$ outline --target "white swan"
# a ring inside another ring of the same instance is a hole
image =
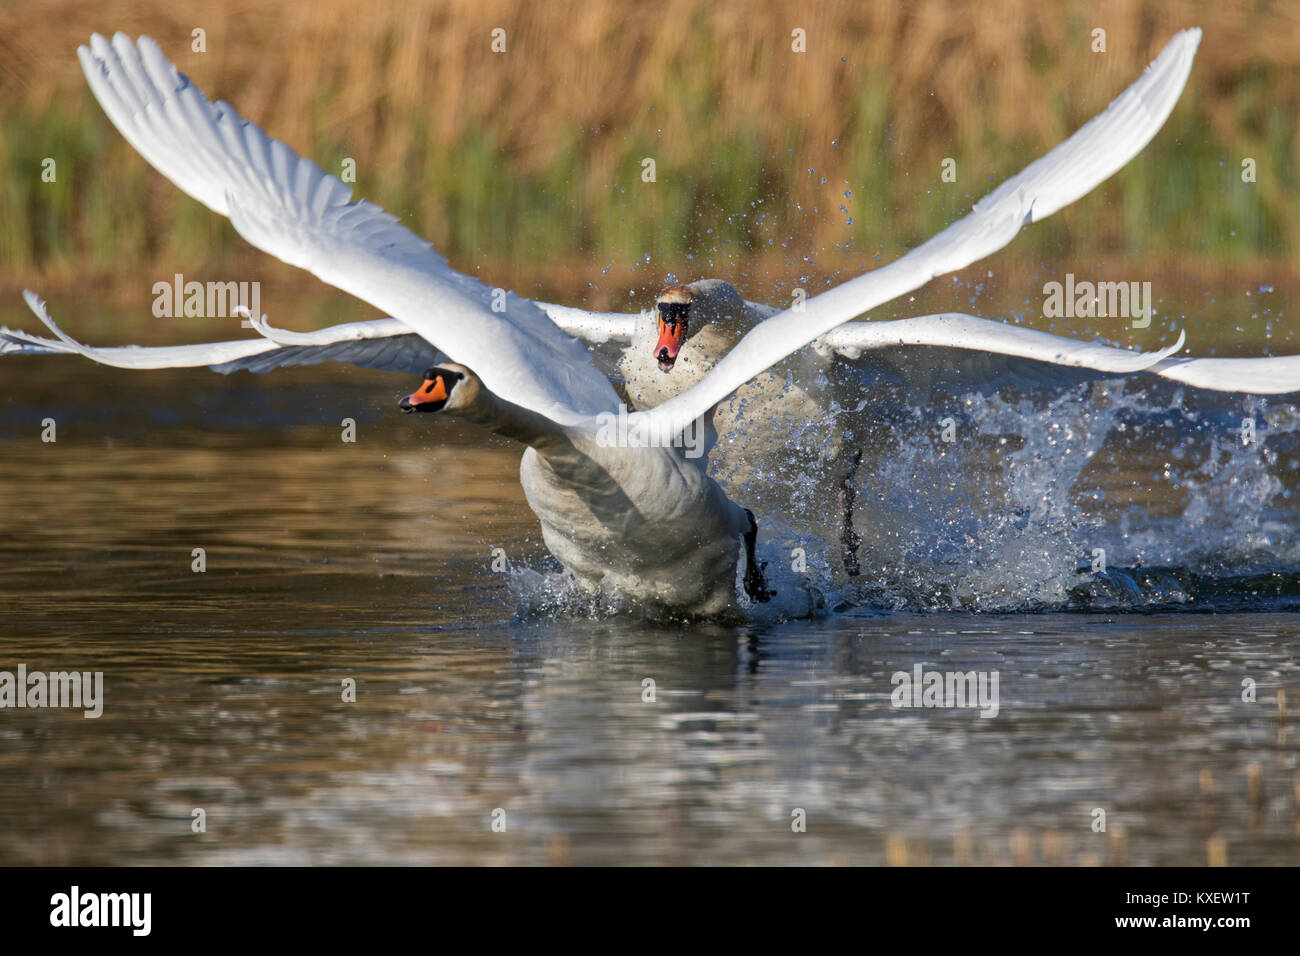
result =
[[[971,358],[984,368],[966,373],[994,380],[1018,364],[1027,372],[1052,378],[1051,367],[1120,376],[1143,372],[1207,390],[1253,394],[1286,394],[1300,390],[1300,356],[1216,359],[1175,357],[1186,337],[1158,352],[1144,353],[1084,342],[964,313],[949,312],[903,319],[872,321],[848,321],[811,340],[810,348],[825,358],[833,355],[853,361],[876,359],[879,364],[906,368],[905,377],[914,378],[923,371],[918,365],[941,371],[955,363],[954,354],[945,354],[941,363],[936,353],[925,352],[920,360],[910,346],[930,346],[949,351],[979,353]],[[646,329],[655,327],[654,312],[634,314],[593,312],[539,301],[538,305],[563,330],[594,345],[614,341],[630,346],[646,341]],[[654,365],[653,353],[634,370],[626,353],[619,368],[637,379],[664,382],[662,390],[646,389],[643,394],[663,401],[685,390],[680,380],[666,375],[657,381],[645,372]],[[735,334],[734,328],[715,338],[703,351],[707,364],[717,364]],[[357,325],[374,326],[375,335],[395,335],[408,330],[391,318]],[[746,300],[744,316],[779,313],[776,308]],[[704,376],[691,375],[691,384]]]
[[[714,408],[712,422],[719,440],[711,456],[710,472],[726,489],[743,489],[747,503],[763,514],[786,514],[783,536],[800,541],[841,539],[840,561],[830,564],[838,585],[840,568],[848,578],[860,573],[857,551],[860,540],[851,522],[857,489],[853,480],[862,457],[859,446],[843,442],[850,417],[838,410],[856,405],[858,388],[846,382],[836,389],[828,373],[830,362],[824,351],[803,348],[744,383]],[[643,410],[655,407],[703,380],[746,334],[779,310],[745,300],[731,284],[719,279],[702,279],[664,289],[656,298],[654,308],[635,317],[630,336],[616,334],[627,330],[606,326],[600,337],[625,343],[617,368],[631,406]],[[789,509],[791,490],[812,474],[836,477],[807,490],[803,509]],[[577,335],[589,339],[600,319],[590,315]]]
[[[604,428],[620,403],[584,347],[532,302],[510,295],[499,313],[489,288],[453,270],[427,245],[370,202],[351,202],[349,188],[242,118],[227,103],[210,103],[149,38],[95,37],[78,52],[91,88],[115,126],[152,165],[192,196],[223,215],[252,243],[397,317],[303,334],[277,331],[259,322],[260,339],[165,348],[89,348],[60,331],[33,293],[25,298],[56,339],[0,329],[0,353],[76,353],[105,364],[133,368],[207,365],[226,371],[332,359],[407,371],[427,365],[426,384],[404,402],[407,408],[458,415],[526,443],[520,478],[552,552],[588,587],[613,587],[630,598],[692,613],[714,613],[732,604],[739,542],[749,544],[745,591],[758,600],[769,594],[753,559],[754,521],[707,475],[706,460],[671,444],[737,388],[819,337],[833,351],[857,351],[895,343],[983,348],[1038,361],[1128,373],[1161,366],[1172,350],[1145,356],[964,317],[926,317],[838,330],[838,325],[945,272],[963,267],[1005,245],[1025,223],[1040,219],[1089,191],[1143,148],[1171,112],[1190,70],[1201,32],[1178,33],[1140,79],[1076,134],[983,199],[968,216],[893,263],[808,300],[802,313],[779,312],[753,328],[695,385],[625,419],[631,430],[612,442]],[[1222,360],[1192,360],[1158,373],[1207,383],[1244,381],[1247,375]],[[1300,381],[1293,358],[1252,366],[1249,392],[1271,383],[1291,391]]]
[[[753,328],[776,313],[776,309],[745,301],[727,281],[707,279],[668,288],[657,296],[655,310],[638,316],[618,366],[629,398],[636,409],[651,409],[703,380],[720,360]],[[792,424],[813,418],[826,404],[817,376],[827,364],[815,351],[802,349],[738,387],[714,410],[714,423],[720,435],[734,436],[748,433],[744,419],[767,422],[769,433],[789,434]]]
[[[860,574],[859,549],[862,538],[853,524],[858,472],[872,412],[857,400],[869,378],[902,384],[913,404],[928,405],[936,390],[965,387],[1066,385],[1103,375],[1144,371],[1204,387],[1245,392],[1292,391],[1300,384],[1300,357],[1252,360],[1172,360],[1184,338],[1157,353],[1133,353],[1079,343],[1017,327],[952,313],[905,320],[845,323],[743,385],[716,407],[714,422],[722,439],[713,456],[712,474],[727,488],[745,487],[750,503],[762,513],[779,506],[799,474],[815,473],[830,479],[817,488],[801,537],[840,541],[840,567],[848,578]],[[746,300],[727,281],[709,278],[671,287],[658,294],[654,309],[627,316],[593,313],[543,303],[542,307],[562,328],[592,343],[612,341],[625,345],[618,365],[629,399],[639,409],[655,407],[701,381],[747,333],[780,310]],[[853,361],[857,375],[837,375],[836,359]],[[782,456],[768,455],[774,434],[782,439]],[[919,351],[909,345],[943,346]]]

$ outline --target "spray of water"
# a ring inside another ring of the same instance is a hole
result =
[[[1217,609],[1300,607],[1300,410],[1296,405],[1117,382],[1092,382],[1048,397],[971,392],[928,406],[861,402],[849,408],[831,401],[826,415],[773,435],[739,415],[739,434],[721,437],[710,467],[732,498],[753,509],[760,519],[759,557],[778,596],[766,606],[741,600],[740,613],[756,621],[825,613],[847,604],[896,611],[1026,612],[1072,610],[1134,611],[1174,607]],[[513,574],[511,588],[522,613],[597,617],[636,610],[617,594],[585,592],[566,576],[523,568]],[[853,515],[861,539],[861,576],[847,576],[841,551],[841,481],[855,449],[863,451]]]

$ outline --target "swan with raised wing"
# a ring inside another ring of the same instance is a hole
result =
[[[256,319],[259,339],[160,348],[91,348],[64,334],[31,292],[26,299],[55,338],[0,329],[0,353],[70,353],[125,368],[212,366],[220,372],[332,360],[424,374],[424,384],[401,403],[404,409],[458,416],[526,444],[520,478],[550,550],[585,588],[608,588],[630,599],[685,613],[715,614],[737,601],[737,568],[743,548],[747,561],[741,589],[754,601],[771,596],[754,557],[755,520],[708,475],[708,440],[697,457],[677,439],[707,420],[712,410],[740,387],[817,339],[839,352],[908,344],[989,350],[1031,361],[1126,374],[1145,370],[1207,386],[1286,392],[1300,386],[1297,358],[1248,360],[1250,366],[1168,358],[1182,343],[1152,354],[1127,352],[965,317],[944,316],[837,327],[943,273],[964,267],[1006,245],[1020,229],[1082,196],[1138,153],[1163,125],[1187,80],[1200,34],[1193,29],[1177,35],[1140,78],[1100,115],[977,204],[969,215],[897,261],[808,300],[802,312],[776,314],[752,327],[696,383],[647,409],[625,415],[630,428],[611,441],[606,426],[621,404],[607,377],[596,369],[586,348],[534,303],[510,294],[499,312],[491,289],[451,269],[442,257],[373,203],[352,201],[348,187],[235,113],[225,102],[210,103],[149,38],[96,37],[78,51],[88,82],[110,119],[143,157],[184,191],[223,216],[253,245],[371,303],[395,318],[290,334]]]

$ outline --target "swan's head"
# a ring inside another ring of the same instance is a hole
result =
[[[656,299],[658,338],[653,351],[661,371],[668,372],[673,368],[679,351],[687,339],[693,295],[686,286],[676,286],[662,291]]]
[[[678,354],[688,337],[708,325],[718,326],[723,332],[743,334],[745,330],[742,326],[745,315],[745,303],[735,288],[723,280],[707,279],[665,289],[656,299],[658,337],[654,347],[654,355],[661,371],[667,373],[674,367]]]
[[[440,412],[452,401],[458,387],[467,377],[468,370],[461,366],[434,366],[426,371],[423,384],[420,388],[399,402],[399,408],[404,412]]]

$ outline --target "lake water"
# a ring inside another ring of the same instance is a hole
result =
[[[403,377],[331,366],[221,377],[203,370],[131,373],[71,358],[0,359],[0,670],[103,671],[103,716],[51,709],[0,710],[0,864],[285,863],[963,863],[1300,864],[1298,727],[1286,725],[1279,690],[1300,713],[1300,420],[1294,404],[1087,385],[1045,405],[1007,396],[972,396],[871,434],[862,485],[868,573],[854,594],[820,582],[832,610],[799,620],[770,613],[742,623],[667,623],[590,608],[559,584],[517,483],[518,449],[429,416],[401,417],[394,404],[413,384]],[[998,709],[897,707],[892,676],[914,669],[997,674]],[[156,329],[108,309],[51,304],[64,328],[96,344],[218,338],[212,327]],[[763,554],[787,588],[792,581],[778,513]],[[1189,319],[1208,332],[1237,322],[1238,298]],[[949,449],[931,426],[950,414],[971,442]],[[5,307],[0,322],[35,330],[36,320]],[[1289,319],[1244,311],[1254,329]],[[1239,439],[1244,417],[1259,425],[1255,444]],[[41,442],[42,419],[56,420],[57,442]],[[356,442],[341,442],[342,418],[356,421]],[[204,810],[206,831],[192,832],[195,809]],[[496,547],[510,570],[493,570]]]

